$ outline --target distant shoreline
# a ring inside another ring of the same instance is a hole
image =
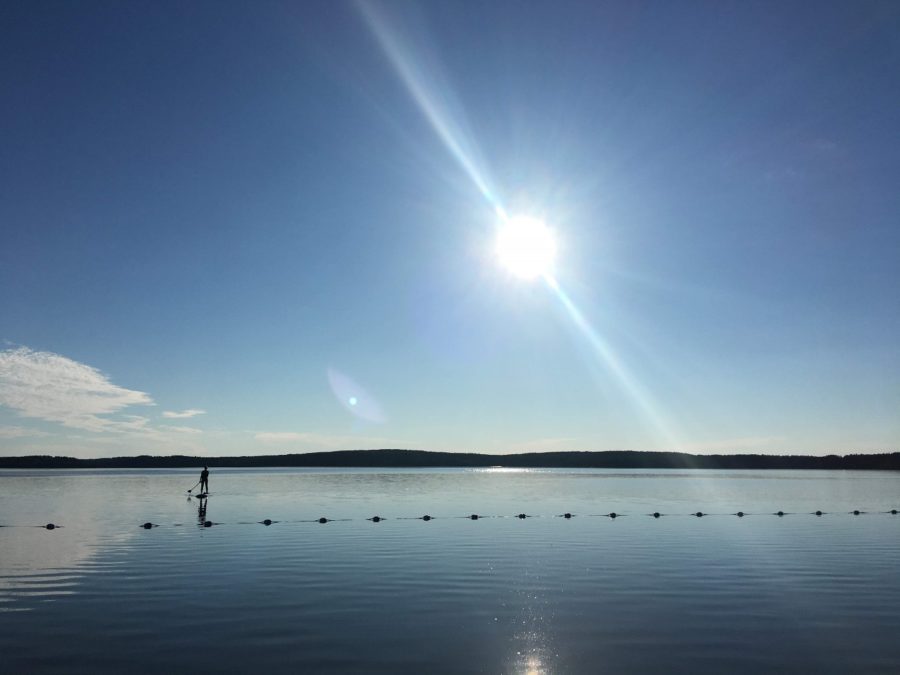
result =
[[[227,457],[201,457],[180,455],[119,457],[88,459],[43,455],[0,458],[0,468],[45,469],[76,468],[191,468],[205,465],[212,467],[297,467],[450,468],[482,468],[494,466],[517,468],[629,468],[652,469],[751,469],[900,470],[900,453],[829,455],[824,456],[740,454],[730,455],[698,455],[675,452],[610,451],[594,452],[549,452],[500,455],[492,454],[439,452],[393,449],[375,449],[272,455]]]

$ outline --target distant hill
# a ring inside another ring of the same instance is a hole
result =
[[[791,469],[866,470],[900,470],[900,453],[813,456],[795,455],[696,455],[674,452],[609,451],[599,452],[552,452],[502,455],[438,452],[396,449],[375,449],[276,455],[230,457],[150,456],[122,457],[87,459],[42,455],[0,458],[0,468],[52,469],[57,468],[191,468],[205,465],[213,467],[479,467],[499,466],[522,468],[634,468],[657,469]]]

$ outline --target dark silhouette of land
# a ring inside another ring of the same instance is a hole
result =
[[[194,457],[181,455],[121,457],[90,459],[38,455],[0,458],[0,468],[195,468],[199,466],[220,467],[375,467],[395,468],[432,467],[483,467],[498,466],[522,468],[630,468],[653,469],[816,469],[839,470],[900,470],[900,453],[831,455],[823,456],[743,454],[727,455],[697,455],[675,452],[610,451],[598,452],[552,452],[500,455],[393,449],[353,450],[296,454],[228,457]]]

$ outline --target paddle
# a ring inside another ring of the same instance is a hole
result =
[[[198,481],[192,488],[188,490],[189,495],[195,487],[196,488],[200,483],[200,481]]]

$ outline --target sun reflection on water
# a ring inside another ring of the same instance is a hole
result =
[[[536,473],[536,470],[532,468],[518,467],[490,466],[492,467],[479,468],[472,470],[479,473],[495,473],[500,474],[507,473],[511,474],[516,473]]]
[[[532,647],[522,651],[517,652],[517,662],[515,668],[515,672],[525,675],[541,675],[551,672],[549,665],[546,662],[546,651],[538,647]]]

